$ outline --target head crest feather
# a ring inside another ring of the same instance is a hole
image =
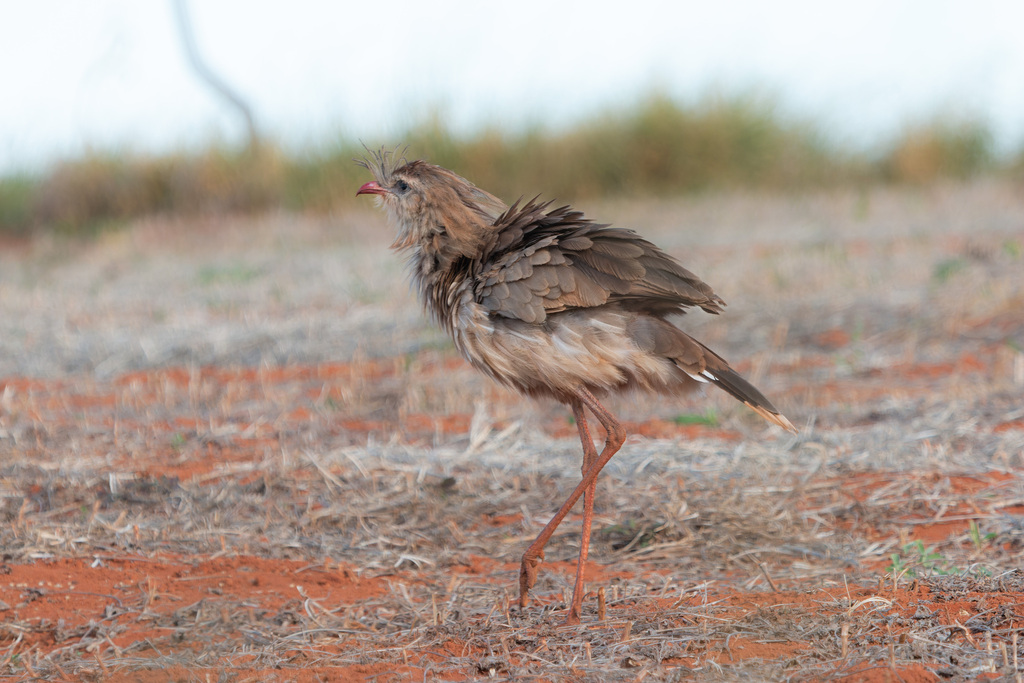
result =
[[[397,146],[391,150],[384,146],[377,150],[372,150],[363,144],[367,154],[353,160],[356,164],[369,170],[378,183],[385,184],[397,168],[404,166],[408,163],[405,155],[408,150],[408,146]]]

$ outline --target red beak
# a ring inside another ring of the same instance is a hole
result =
[[[375,181],[371,181],[362,185],[357,192],[356,195],[369,194],[384,195],[388,193],[386,189],[382,187]]]

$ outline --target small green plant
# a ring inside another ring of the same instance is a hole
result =
[[[171,445],[174,450],[179,450],[185,446],[186,440],[185,436],[179,432],[174,434],[171,439]]]
[[[676,416],[672,421],[678,425],[698,425],[717,426],[719,422],[717,414],[712,408],[701,414],[681,414]]]
[[[890,557],[892,564],[885,570],[894,575],[918,576],[918,571],[923,575],[947,575],[952,573],[949,562],[931,547],[926,547],[921,539],[903,545],[902,553],[892,553]]]
[[[933,271],[933,279],[940,284],[944,284],[955,275],[965,269],[967,265],[966,260],[958,256],[957,258],[947,259],[937,264]]]
[[[258,277],[262,273],[260,268],[240,264],[221,266],[212,265],[199,268],[198,278],[201,285],[206,286],[220,283],[237,284],[244,284]]]
[[[977,552],[982,552],[986,546],[990,544],[997,536],[993,531],[982,535],[980,528],[976,521],[971,520],[969,526],[969,536]]]
[[[908,565],[898,552],[890,554],[891,564],[886,568],[885,572],[891,574],[894,576],[900,576],[904,574],[909,574],[913,575],[913,571],[909,569]]]

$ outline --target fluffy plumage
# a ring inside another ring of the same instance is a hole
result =
[[[382,151],[361,162],[375,177],[357,193],[377,195],[397,233],[393,247],[408,252],[410,273],[427,311],[451,335],[464,358],[494,379],[531,396],[551,396],[569,405],[576,417],[584,452],[584,477],[579,487],[524,555],[520,578],[520,605],[525,606],[547,538],[579,497],[585,494],[584,535],[569,621],[578,621],[582,599],[582,566],[586,558],[596,476],[625,439],[621,426],[596,398],[628,388],[671,395],[686,392],[704,382],[721,388],[776,425],[795,432],[793,425],[751,384],[734,372],[726,361],[666,319],[695,306],[717,315],[725,304],[708,285],[659,248],[632,231],[593,222],[568,206],[555,208],[536,199],[507,205],[453,172],[423,161],[408,162]],[[584,415],[584,405],[604,424],[609,436],[600,457],[595,451]]]

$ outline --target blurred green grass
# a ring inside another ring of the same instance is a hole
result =
[[[507,134],[494,126],[466,135],[459,134],[435,112],[387,143],[408,145],[409,158],[424,158],[452,169],[506,200],[538,194],[567,201],[599,196],[661,196],[736,188],[793,191],[854,184],[925,183],[1018,171],[1024,166],[1024,153],[1016,162],[996,159],[990,129],[982,122],[937,120],[911,127],[880,150],[868,153],[832,142],[819,125],[785,116],[771,100],[752,96],[714,97],[688,104],[655,93],[631,107],[607,111],[562,132],[534,128]],[[253,149],[238,150],[216,145],[199,152],[155,156],[95,154],[59,163],[43,175],[0,177],[0,233],[23,235],[39,229],[86,235],[110,225],[152,214],[192,214],[278,210],[328,212],[351,204],[356,189],[368,176],[351,161],[365,152],[358,141],[339,139],[311,153],[288,152],[266,140]]]

